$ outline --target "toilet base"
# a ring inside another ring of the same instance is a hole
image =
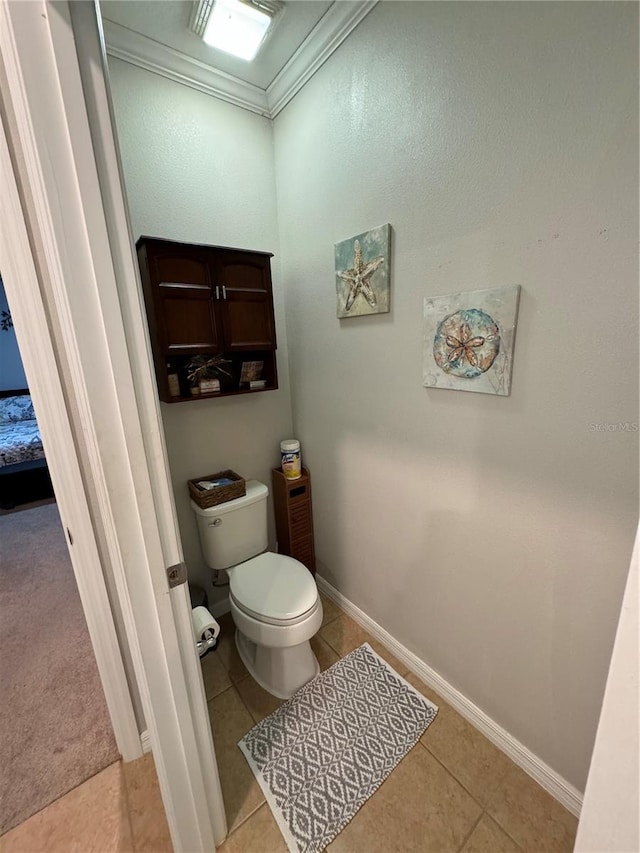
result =
[[[271,694],[280,699],[287,699],[319,673],[320,667],[308,640],[295,646],[279,647],[268,647],[256,644],[236,629],[235,638],[237,650],[246,668],[257,683]]]

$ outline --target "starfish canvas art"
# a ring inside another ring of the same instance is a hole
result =
[[[506,396],[510,394],[514,342],[520,291],[519,285],[424,299],[423,386],[480,392]]]
[[[337,301],[337,317],[342,318],[390,312],[390,248],[391,226],[387,224],[335,244],[335,258]]]

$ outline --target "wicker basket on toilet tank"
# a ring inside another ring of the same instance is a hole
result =
[[[232,470],[228,469],[213,474],[201,476],[187,481],[191,498],[201,508],[206,509],[237,498],[242,497],[247,493],[245,479]],[[197,484],[202,481],[215,481],[220,479],[228,479],[234,482],[207,489],[201,488]]]

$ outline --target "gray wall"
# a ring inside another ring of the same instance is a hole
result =
[[[194,516],[189,505],[187,479],[230,467],[247,478],[256,478],[270,485],[270,469],[279,463],[279,441],[291,435],[291,414],[288,375],[288,364],[276,208],[272,126],[270,121],[246,111],[112,58],[109,64],[116,119],[134,234],[160,237],[274,252],[272,264],[278,347],[279,391],[161,406],[181,534],[190,580],[207,588],[213,601],[227,592],[210,588],[210,573],[204,565]]]
[[[10,327],[7,331],[0,330],[0,390],[23,389],[27,387],[27,383],[17,342],[14,329]],[[9,310],[4,287],[0,277],[0,312]]]
[[[275,121],[275,170],[272,126],[267,120],[113,59],[112,84],[135,236],[144,234],[273,251],[281,391],[162,408],[183,542],[192,580],[207,581],[186,489],[186,479],[224,466],[267,482],[281,439],[295,433],[312,472],[317,553],[323,574],[353,601],[579,789],[584,786],[637,517],[637,433],[594,429],[595,424],[637,423],[637,6],[623,3],[380,3]],[[523,287],[510,398],[422,388],[423,297],[516,283]],[[386,221],[393,225],[392,309],[389,315],[337,321],[332,244]],[[290,348],[291,402],[289,395],[287,340]]]
[[[637,433],[594,430],[593,424],[637,423],[637,259],[638,207],[637,6],[623,3],[391,3],[379,4],[275,121],[276,170],[295,430],[312,473],[317,555],[328,580],[575,786],[584,787],[637,517]],[[505,398],[421,387],[423,297],[518,283],[522,288],[511,397]],[[388,315],[337,321],[333,261],[333,243],[388,221],[393,225],[392,310]]]

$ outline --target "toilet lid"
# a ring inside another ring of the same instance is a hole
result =
[[[229,573],[230,592],[241,608],[253,613],[270,619],[286,621],[298,617],[313,607],[317,599],[317,588],[313,577],[306,567],[296,560],[288,556],[267,552],[234,567]]]

